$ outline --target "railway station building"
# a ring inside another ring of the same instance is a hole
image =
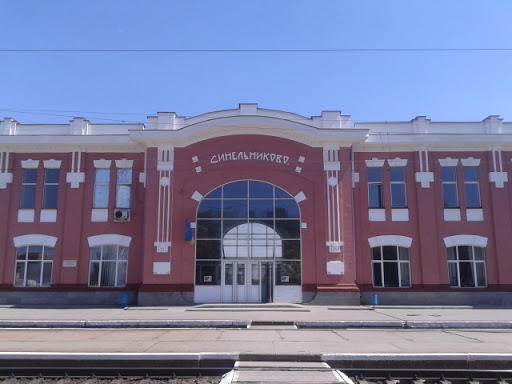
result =
[[[339,111],[323,111],[319,116],[307,117],[288,112],[260,108],[257,104],[241,104],[237,109],[212,112],[185,118],[171,112],[159,113],[138,124],[98,124],[77,116],[67,124],[24,124],[7,117],[0,121],[0,304],[89,305],[118,305],[122,300],[131,305],[187,305],[205,303],[303,303],[329,305],[387,304],[392,305],[512,305],[512,189],[507,176],[512,172],[512,124],[494,115],[477,122],[434,122],[421,115],[407,122],[353,122]]]

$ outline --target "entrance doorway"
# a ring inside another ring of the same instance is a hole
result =
[[[222,302],[231,303],[267,303],[273,301],[274,275],[274,262],[236,261],[224,261],[222,269]]]
[[[196,248],[194,302],[199,303],[255,303],[280,302],[302,302],[301,277],[301,223],[299,206],[293,197],[281,188],[265,182],[250,180],[243,180],[222,185],[206,195],[198,206],[196,226]]]

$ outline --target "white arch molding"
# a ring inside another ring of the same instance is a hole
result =
[[[25,235],[19,236],[13,238],[13,241],[16,248],[24,246],[35,245],[41,245],[49,247],[54,247],[57,241],[57,237],[50,236],[42,234],[29,234]]]
[[[132,237],[116,234],[103,234],[101,235],[97,235],[88,237],[88,243],[90,247],[94,247],[104,245],[117,245],[127,247],[129,247]]]
[[[410,248],[412,243],[412,239],[413,238],[399,235],[383,235],[367,238],[371,248],[382,246],[389,246],[387,245],[398,246],[408,248]]]
[[[446,237],[443,239],[446,247],[448,248],[450,247],[464,245],[471,245],[480,247],[485,248],[487,244],[488,239],[482,236],[465,234],[455,235]]]

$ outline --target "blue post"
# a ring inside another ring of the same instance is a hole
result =
[[[378,304],[378,295],[376,294],[371,294],[370,299],[370,305],[375,306],[379,305]]]

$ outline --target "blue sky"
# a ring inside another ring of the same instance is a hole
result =
[[[308,116],[320,114],[322,110],[340,110],[354,121],[404,121],[423,114],[436,121],[480,121],[490,114],[498,114],[512,122],[512,1],[482,0],[349,1],[339,0],[180,1],[162,0],[54,0],[50,1],[0,0],[0,118],[12,117],[23,123],[66,122],[74,116],[84,116],[95,122],[123,121],[140,122],[160,111],[173,111],[182,116],[192,116],[216,110],[236,108],[239,103],[257,103],[264,108],[284,110]],[[285,50],[278,52],[45,52],[46,49],[112,49]],[[294,49],[414,49],[400,52],[289,52]],[[413,51],[430,48],[437,49],[496,48],[502,51]],[[13,53],[8,49],[29,49],[34,51]]]

